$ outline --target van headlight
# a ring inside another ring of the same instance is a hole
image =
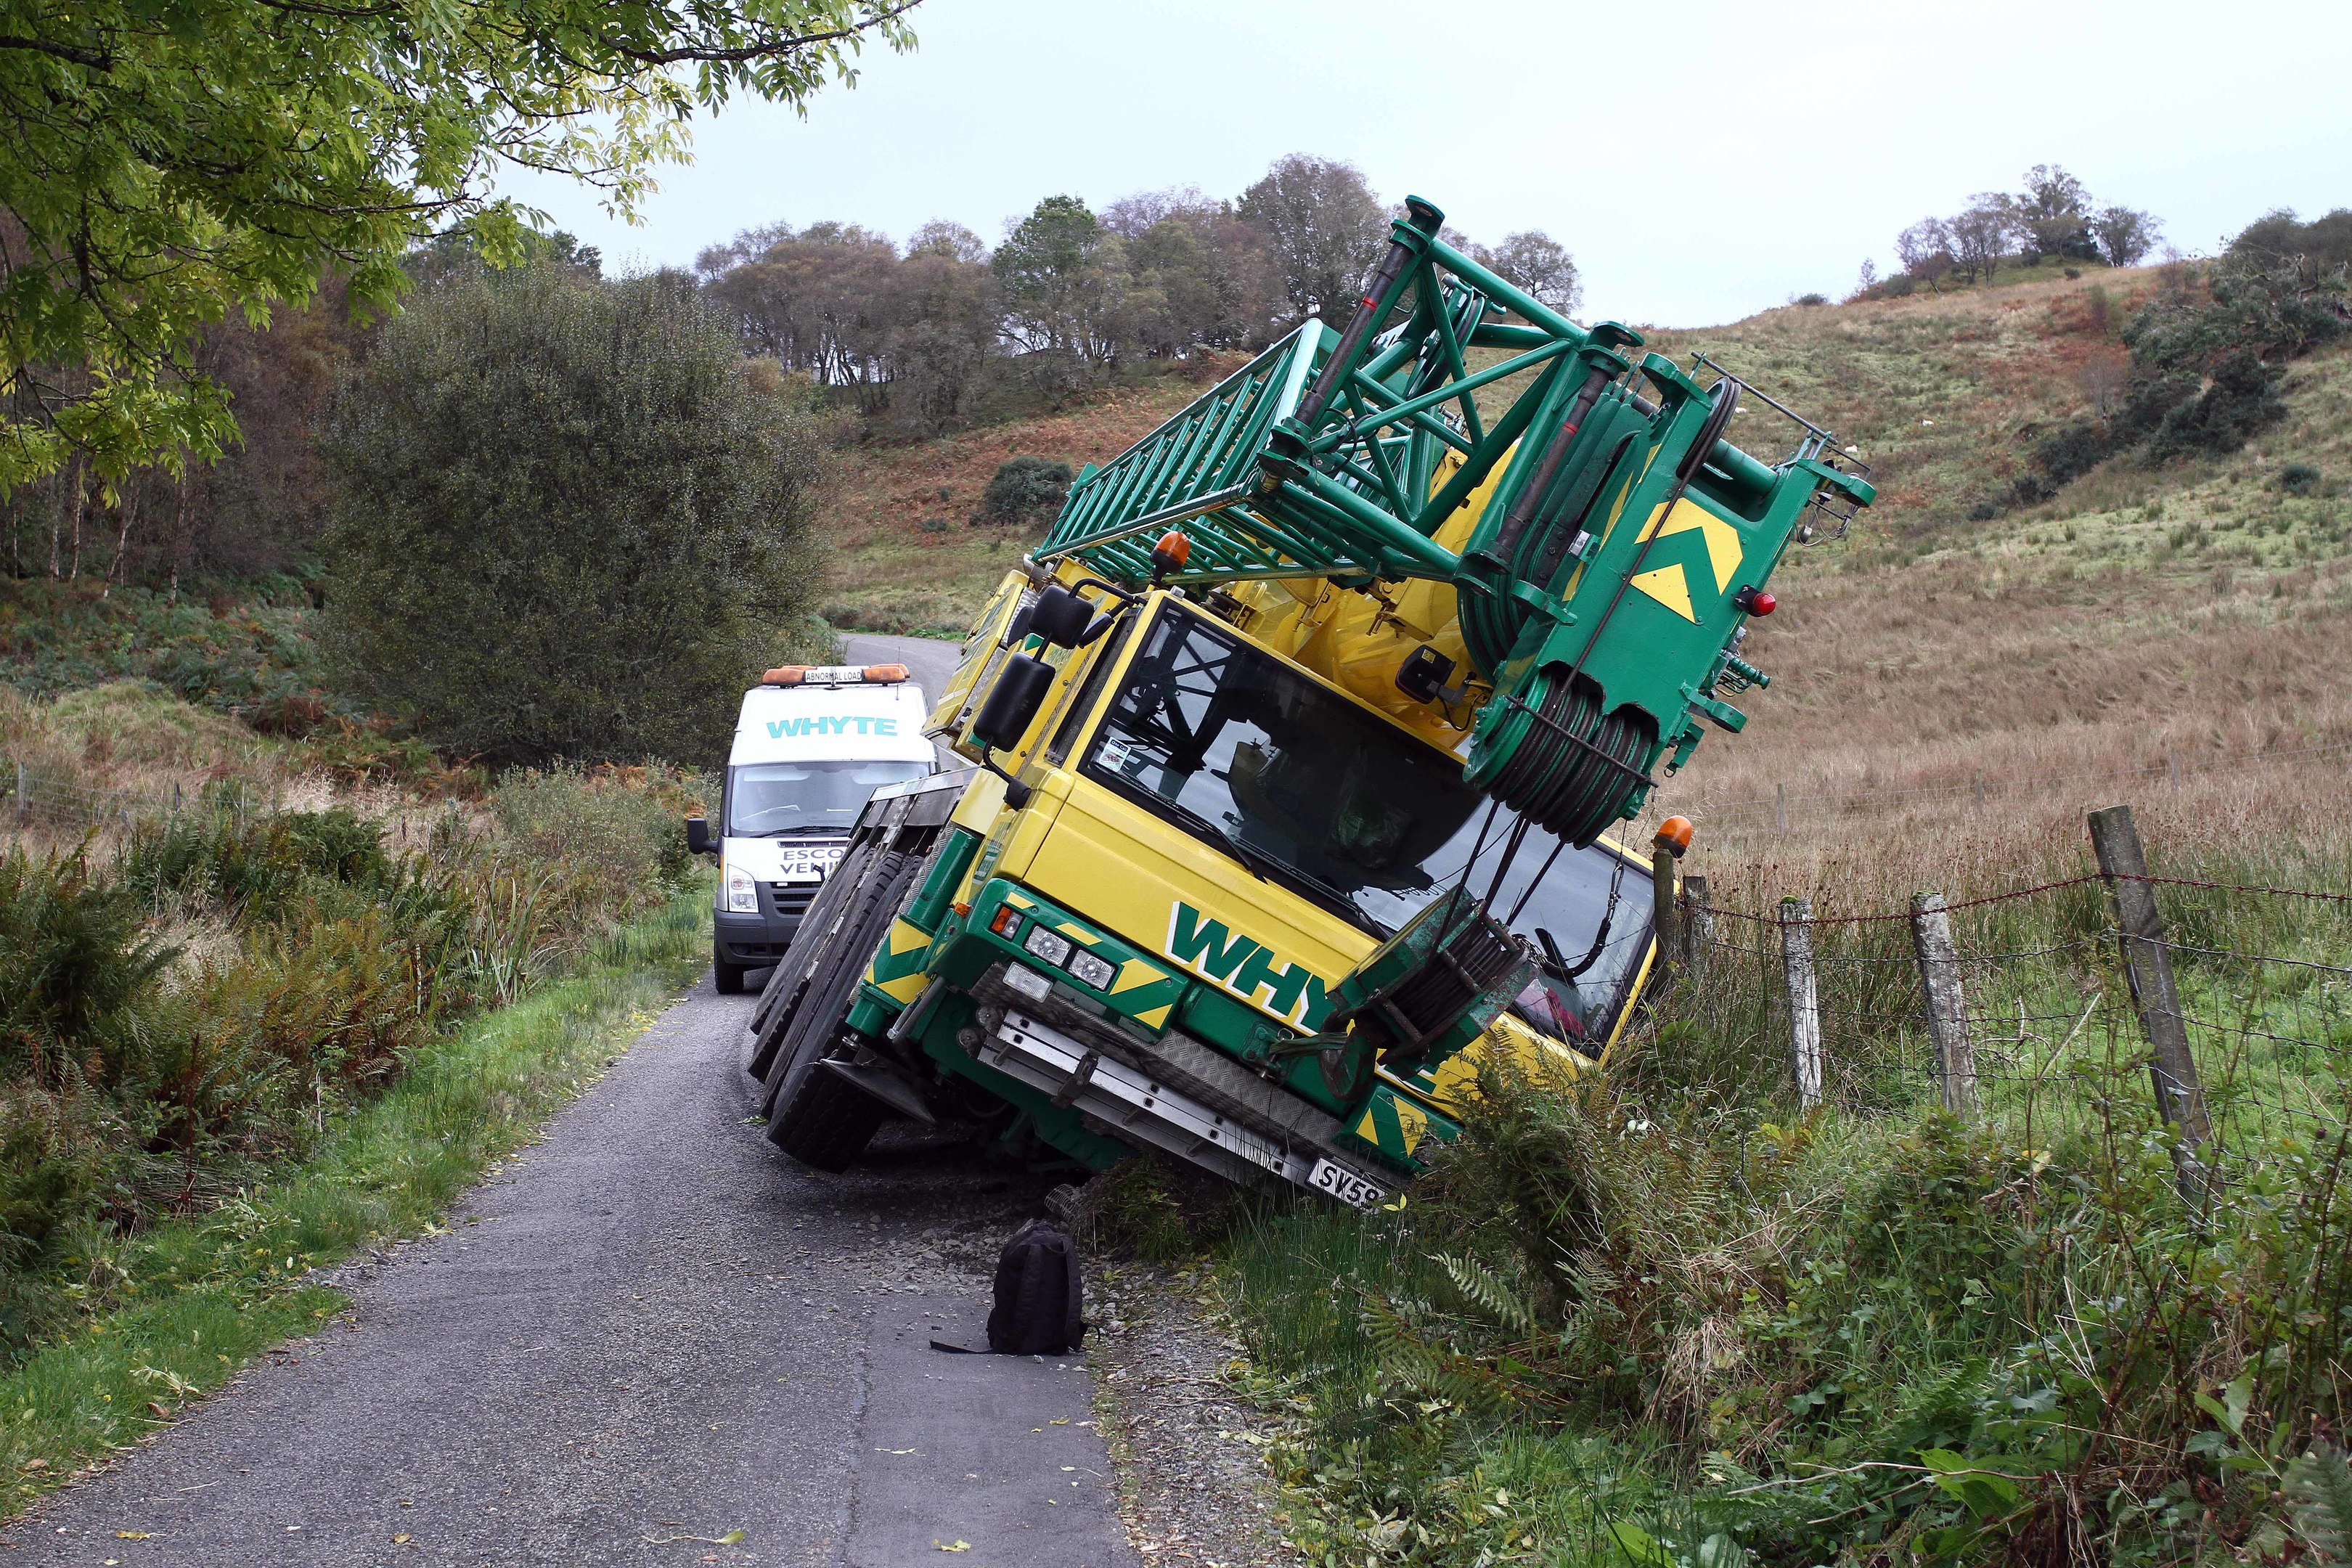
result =
[[[723,878],[727,909],[730,912],[758,913],[757,884],[749,873],[730,864],[724,869]]]

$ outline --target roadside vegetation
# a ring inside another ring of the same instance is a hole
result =
[[[464,1023],[574,970],[614,931],[697,880],[676,823],[698,785],[667,769],[518,771],[470,795],[429,800],[385,786],[353,794],[305,769],[299,747],[257,738],[150,689],[119,685],[9,710],[10,750],[34,761],[26,802],[38,814],[0,856],[0,1368],[105,1316],[139,1289],[139,1271],[122,1262],[155,1226],[205,1213],[298,1167]],[[64,760],[102,747],[105,765],[65,774]]]
[[[1654,1568],[1821,1563],[2289,1562],[2330,1549],[2342,1496],[2352,1242],[2342,1210],[2347,1015],[2338,982],[2352,944],[2347,905],[2166,886],[2166,918],[2193,950],[2178,960],[2187,1013],[2226,1019],[2232,1046],[2205,1066],[2227,1182],[2204,1202],[2185,1196],[2171,1142],[2149,1110],[2147,1057],[2095,884],[1956,915],[1963,952],[2020,955],[1969,967],[1982,1106],[1969,1120],[1945,1113],[1925,1072],[1906,923],[1821,928],[1832,1090],[1810,1111],[1795,1097],[1772,963],[1743,957],[1771,928],[1734,927],[1702,983],[1677,979],[1601,1075],[1570,1082],[1488,1076],[1464,1137],[1400,1198],[1367,1217],[1304,1205],[1239,1221],[1217,1263],[1252,1394],[1285,1425],[1273,1454],[1289,1536],[1314,1563],[1583,1563]],[[2305,831],[2169,814],[2148,835],[2159,874],[2259,887],[2352,889],[2341,782],[2321,788]],[[1914,871],[1849,846],[1820,882],[1737,883],[1716,900],[1742,909],[1806,890],[1843,914],[1904,908]],[[2072,843],[1999,837],[1950,890],[1977,897],[2088,869]]]
[[[568,956],[542,958],[539,980],[507,1005],[458,1021],[452,1007],[363,1092],[314,1100],[308,1118],[298,1102],[273,1119],[263,1102],[249,1107],[240,1125],[261,1137],[231,1149],[206,1148],[200,1171],[215,1185],[238,1172],[246,1184],[186,1205],[166,1177],[137,1226],[123,1225],[121,1212],[81,1215],[29,1293],[50,1326],[0,1352],[0,1519],[140,1440],[283,1338],[312,1332],[343,1303],[340,1293],[311,1277],[355,1252],[431,1229],[456,1197],[530,1138],[540,1121],[589,1084],[708,961],[708,889],[700,880],[630,921],[567,942]],[[289,1081],[284,1065],[251,1038],[233,1041],[261,1086]],[[93,1148],[127,1162],[133,1195],[142,1156],[103,1136]],[[67,1152],[54,1179],[64,1185],[81,1169]],[[541,806],[562,786],[541,785]],[[309,1089],[297,1075],[290,1102]]]

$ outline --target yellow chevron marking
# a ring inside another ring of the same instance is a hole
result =
[[[1686,619],[1696,623],[1684,567],[1678,563],[1664,567],[1635,574],[1630,581],[1630,585]]]
[[[1425,1113],[1400,1097],[1392,1101],[1398,1118],[1404,1152],[1410,1156],[1426,1133],[1428,1119]]]
[[[1718,592],[1727,591],[1743,560],[1743,550],[1736,529],[1688,498],[1678,500],[1671,516],[1665,516],[1663,505],[1654,510],[1639,538],[1663,537],[1696,529],[1701,531]]]
[[[1115,996],[1128,991],[1156,983],[1167,977],[1157,966],[1140,959],[1129,959],[1122,964],[1110,990],[1110,994]]]
[[[895,921],[889,932],[887,951],[893,957],[928,945],[931,940],[930,934],[901,919]]]
[[[902,1004],[911,1004],[921,992],[928,982],[929,976],[921,971],[891,981],[875,983],[877,989]]]
[[[1161,1027],[1167,1023],[1172,1010],[1172,1004],[1160,1006],[1134,1016],[1138,1022],[1155,1029]]]
[[[1357,1137],[1377,1147],[1380,1141],[1372,1110],[1369,1104],[1364,1115],[1352,1131]]]

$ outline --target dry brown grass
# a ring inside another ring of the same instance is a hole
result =
[[[1172,375],[1138,386],[1108,388],[1053,415],[992,425],[918,443],[874,444],[849,448],[841,462],[831,530],[836,546],[827,594],[827,618],[841,626],[961,634],[991,590],[1036,537],[968,523],[998,466],[1018,456],[1041,456],[1066,462],[1075,472],[1086,462],[1104,462],[1164,422],[1239,360],[1209,356],[1192,368],[1198,375]]]

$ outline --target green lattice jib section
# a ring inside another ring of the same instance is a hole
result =
[[[1806,511],[1830,496],[1843,511],[1870,501],[1870,486],[1841,468],[1829,434],[1809,424],[1787,458],[1764,463],[1724,438],[1744,387],[1727,377],[1703,385],[1614,323],[1583,329],[1442,240],[1438,209],[1412,198],[1344,330],[1311,321],[1107,465],[1082,474],[1038,557],[1079,556],[1106,575],[1137,584],[1153,575],[1152,543],[1179,526],[1191,542],[1179,583],[1313,575],[1350,583],[1420,576],[1454,584],[1472,673],[1494,686],[1468,753],[1471,781],[1579,842],[1640,807],[1661,757],[1686,760],[1704,719],[1736,730],[1745,720],[1720,699],[1745,680],[1731,645]],[[1496,486],[1459,555],[1433,537],[1470,494],[1492,477]]]

